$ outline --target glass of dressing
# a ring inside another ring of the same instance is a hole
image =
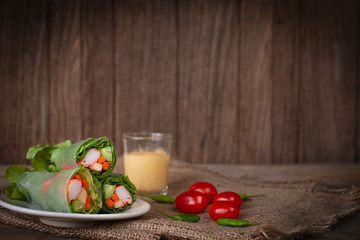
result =
[[[172,141],[172,137],[170,134],[162,133],[141,132],[127,133],[123,134],[124,156],[124,169],[125,173],[136,187],[139,193],[148,194],[167,194],[168,184],[168,175]]]

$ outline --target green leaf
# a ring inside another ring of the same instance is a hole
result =
[[[21,190],[17,187],[15,187],[12,193],[11,198],[11,199],[22,200],[26,200],[26,197]]]
[[[93,201],[91,202],[93,203],[90,208],[91,209],[84,209],[83,212],[88,214],[89,213],[97,213],[101,208],[103,204],[102,203],[102,198],[100,188],[101,188],[101,184],[99,180],[97,178],[93,177],[90,171],[82,166],[73,174],[79,174],[81,178],[82,179],[86,180],[89,185],[88,187],[89,193]]]
[[[54,150],[64,147],[71,146],[72,144],[71,140],[66,140],[66,141],[59,143],[53,146],[52,147],[50,143],[46,143],[44,147],[39,144],[32,146],[28,149],[28,151],[26,155],[26,159],[34,159],[36,156],[38,152],[43,151],[51,155]]]
[[[256,195],[248,195],[240,193],[237,194],[242,198],[242,200],[250,199],[249,198],[257,197],[266,196],[264,194]]]
[[[122,175],[124,185],[127,185],[128,187],[127,189],[129,190],[132,196],[134,196],[138,193],[137,192],[136,186],[132,183],[128,177],[128,176],[121,174],[121,177]]]
[[[50,172],[57,172],[58,171],[54,165],[49,165],[48,170]]]
[[[48,171],[49,165],[51,164],[49,159],[50,157],[50,155],[44,151],[39,151],[34,158],[35,159],[32,159],[31,165],[34,169],[36,171]]]
[[[237,219],[218,219],[217,222],[217,224],[225,226],[237,227],[241,227],[257,225],[263,224],[263,222],[249,222],[245,220]]]
[[[72,141],[70,140],[65,140],[64,142],[60,143],[57,144],[52,147],[59,148],[70,146],[72,145]]]
[[[12,192],[13,194],[14,188],[17,186],[15,185],[11,185],[5,188],[5,196],[9,198],[11,198]]]
[[[45,148],[43,147],[39,144],[38,144],[34,146],[31,146],[28,150],[27,154],[26,155],[26,159],[33,159],[38,152],[43,150]]]
[[[200,218],[198,215],[192,214],[175,214],[174,216],[173,214],[171,218],[174,220],[182,221],[187,222],[197,222],[201,219]]]
[[[53,146],[50,145],[50,143],[46,143],[44,147],[39,144],[38,144],[34,146],[30,147],[26,155],[27,160],[28,159],[32,159],[31,165],[33,166],[35,171],[49,171],[49,166],[51,165],[50,158],[54,151],[60,148],[66,147],[72,145],[72,143],[69,139],[65,141],[57,144]]]
[[[168,195],[141,195],[141,196],[150,198],[159,203],[166,203],[171,204],[175,202],[175,200],[172,196]]]
[[[20,200],[26,200],[25,192],[21,191],[16,185],[11,185],[5,188],[5,196],[11,199]]]
[[[194,214],[180,214],[170,215],[161,211],[157,210],[156,211],[174,220],[188,222],[196,222],[200,220],[200,217],[198,215]]]
[[[30,172],[30,170],[29,168],[18,165],[12,165],[7,168],[5,173],[5,177],[9,183],[13,184],[17,183],[23,173],[28,172]]]
[[[51,156],[51,155],[54,151],[58,149],[58,148],[50,146],[48,146],[44,148],[43,149],[42,151],[46,153],[50,156]]]
[[[48,142],[43,148],[40,144],[30,147],[26,155],[27,160],[28,159],[32,159],[31,165],[33,166],[35,171],[48,171],[48,168],[51,163],[50,162],[50,157],[53,151],[57,149],[56,147],[52,147]]]

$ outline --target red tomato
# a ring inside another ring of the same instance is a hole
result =
[[[243,200],[242,199],[238,194],[234,192],[228,191],[229,192],[224,192],[219,194],[214,197],[214,202],[230,202],[232,203],[239,208],[242,204]]]
[[[217,221],[217,220],[222,218],[233,219],[237,219],[239,215],[239,208],[234,204],[230,202],[217,202],[215,201],[209,208],[209,215],[213,220]]]
[[[206,197],[203,193],[195,191],[187,191],[177,196],[175,200],[175,204],[177,209],[181,212],[191,214],[197,214],[202,212],[206,209],[208,205],[208,201]]]
[[[206,197],[207,198],[209,203],[212,203],[214,198],[217,194],[217,189],[211,184],[207,182],[197,182],[190,186],[189,191],[197,191],[203,193]]]

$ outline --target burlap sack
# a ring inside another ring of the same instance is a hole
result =
[[[242,179],[226,178],[208,170],[176,161],[173,161],[170,169],[169,194],[175,196],[186,190],[193,183],[199,181],[207,181],[213,183],[220,192],[229,190],[249,194],[265,194],[265,196],[245,201],[240,210],[240,219],[257,222],[269,222],[262,225],[238,228],[221,226],[216,224],[208,215],[206,211],[200,215],[200,221],[196,223],[189,223],[172,220],[154,211],[159,210],[172,214],[178,213],[173,205],[156,203],[151,200],[142,198],[150,203],[152,208],[148,214],[135,219],[101,223],[93,227],[85,228],[74,228],[66,229],[49,226],[41,223],[37,218],[13,212],[0,207],[0,221],[7,224],[68,237],[75,237],[87,239],[210,239],[286,239],[300,237],[304,235],[320,233],[325,231],[340,218],[350,214],[360,209],[360,188],[340,189],[326,188],[322,184],[320,188],[314,181],[279,181],[275,183],[265,182],[256,182]]]

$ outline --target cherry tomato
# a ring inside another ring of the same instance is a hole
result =
[[[196,182],[190,186],[189,191],[196,191],[200,192],[204,194],[208,200],[209,203],[212,203],[214,198],[217,194],[217,189],[211,184],[207,182]]]
[[[203,193],[195,191],[187,191],[177,196],[175,200],[175,205],[177,209],[181,212],[191,214],[197,214],[202,212],[206,209],[208,205],[208,201],[206,197]]]
[[[233,219],[237,219],[239,215],[239,208],[234,204],[230,202],[224,202],[226,201],[221,202],[217,202],[215,201],[209,208],[209,212],[208,210],[209,215],[213,220],[217,221],[217,220],[222,218]]]
[[[214,202],[230,202],[232,203],[239,208],[242,204],[243,200],[242,199],[238,194],[234,192],[228,191],[229,192],[224,192],[219,194],[214,197]]]

